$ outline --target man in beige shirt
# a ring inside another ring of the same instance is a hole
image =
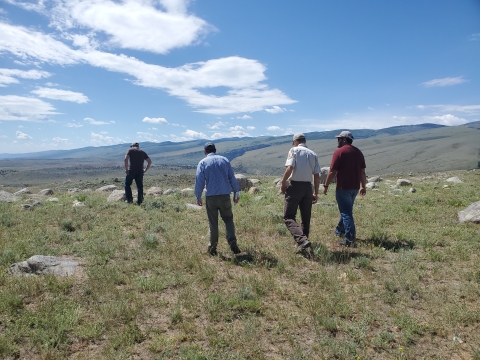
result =
[[[284,223],[292,235],[297,245],[296,251],[300,252],[311,246],[309,239],[310,224],[312,204],[317,202],[320,180],[319,172],[321,171],[316,153],[309,149],[306,145],[306,139],[304,134],[298,133],[293,136],[293,146],[290,150],[285,164],[286,168],[284,175],[281,182],[281,193],[285,194],[284,209]],[[296,221],[296,215],[298,207],[300,209],[301,219],[301,226]],[[312,176],[314,183],[314,190],[312,194]],[[286,185],[289,178],[290,184]]]

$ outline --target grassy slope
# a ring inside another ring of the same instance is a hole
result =
[[[379,136],[366,139],[355,140],[354,145],[361,149],[366,158],[368,174],[382,174],[394,172],[422,172],[477,168],[480,161],[480,143],[478,139],[480,135],[480,130],[460,126],[418,131],[413,133],[391,136]],[[290,144],[284,144],[263,149],[251,151],[232,161],[233,166],[247,173],[253,173],[279,175],[283,173],[284,163]],[[332,154],[336,147],[336,139],[307,141],[307,145],[317,153],[321,166],[329,166]]]
[[[244,193],[234,211],[239,244],[247,253],[233,260],[223,238],[219,244],[220,257],[210,257],[205,254],[208,226],[205,211],[186,210],[185,203],[193,203],[195,198],[172,195],[147,199],[141,207],[106,202],[106,195],[86,193],[85,208],[72,208],[74,196],[59,191],[55,194],[64,206],[48,202],[32,211],[21,211],[19,204],[0,204],[0,357],[7,359],[180,359],[409,359],[480,358],[480,246],[478,240],[478,224],[457,224],[457,211],[479,199],[480,174],[479,170],[436,174],[427,178],[411,177],[417,192],[393,196],[389,186],[397,179],[387,177],[378,190],[368,192],[366,197],[357,199],[355,209],[359,247],[347,250],[338,246],[332,232],[338,217],[333,191],[323,197],[313,210],[312,231],[313,253],[303,256],[294,254],[293,241],[282,222],[283,198],[277,194],[271,178],[261,178],[260,193],[262,201]],[[8,275],[6,269],[10,263],[24,260],[35,254],[57,255],[76,259],[82,266],[76,276],[65,278],[46,276],[18,278]],[[147,186],[184,187],[192,185],[193,177],[147,177]],[[465,182],[443,189],[444,179],[458,175]],[[81,188],[84,181],[67,185]]]

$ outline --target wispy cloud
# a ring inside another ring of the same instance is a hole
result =
[[[13,95],[8,95],[4,96],[0,96],[0,120],[11,121],[47,121],[49,116],[59,114],[54,110],[56,110],[51,104],[35,98],[25,97]]]
[[[91,132],[91,138],[90,143],[94,146],[102,146],[113,145],[118,144],[125,143],[127,142],[119,138],[116,138],[102,134],[93,132]]]
[[[22,27],[0,22],[0,51],[7,52],[19,57],[24,61],[62,65],[87,64],[114,72],[118,72],[132,76],[136,85],[164,90],[169,94],[184,100],[197,112],[219,115],[260,111],[264,110],[273,113],[286,111],[278,106],[281,104],[291,104],[296,102],[278,89],[271,89],[264,83],[266,67],[258,61],[235,56],[187,64],[176,68],[168,68],[143,62],[135,58],[101,51],[93,48],[85,48],[73,49],[53,36]],[[216,96],[202,92],[202,89],[227,88],[225,94]],[[88,15],[98,19],[95,14],[88,11]],[[146,31],[144,38],[148,38],[151,34]]]
[[[63,143],[68,143],[68,139],[65,138],[55,137],[52,140],[53,142],[58,144]]]
[[[168,124],[168,121],[164,118],[157,118],[143,117],[145,118],[141,121],[144,122],[155,124]]]
[[[471,34],[468,39],[470,41],[480,41],[480,33],[473,33],[475,34]]]
[[[116,123],[113,121],[108,122],[102,121],[98,121],[92,118],[86,117],[88,118],[84,118],[84,120],[92,125],[110,125]]]
[[[188,129],[180,135],[182,135],[183,136],[178,136],[173,134],[169,135],[171,140],[176,142],[192,140],[199,139],[208,139],[209,137],[205,134],[203,132],[199,132],[192,130]]]
[[[208,125],[206,125],[208,129],[217,130],[221,128],[226,126],[227,124],[223,122],[219,121],[220,122],[217,122],[212,125],[206,124]]]
[[[80,103],[86,103],[89,101],[88,97],[81,93],[58,89],[41,87],[39,87],[35,90],[30,92],[37,95],[40,97],[49,99],[66,101]]]
[[[255,126],[247,126],[247,130],[255,130]]]
[[[33,139],[32,137],[27,134],[20,131],[16,131],[16,138],[22,140],[29,140]]]
[[[244,115],[242,116],[238,116],[237,119],[245,120],[249,120],[253,118],[252,117],[248,115]]]
[[[16,78],[31,79],[36,80],[48,77],[52,75],[49,72],[36,70],[27,70],[29,71],[14,69],[10,69],[0,68],[0,87],[4,87],[10,84],[19,83],[19,80]]]
[[[443,104],[440,104],[436,105],[417,105],[416,107],[421,110],[426,110],[431,109],[442,112],[449,112],[447,113],[455,112],[459,112],[472,115],[479,114],[480,112],[480,104],[478,105],[459,105]]]
[[[68,124],[64,126],[72,128],[79,128],[84,126],[82,124],[70,123],[66,123]]]
[[[268,126],[266,129],[269,131],[280,131],[283,129],[278,126]]]
[[[269,108],[265,109],[265,111],[272,114],[281,113],[287,111],[287,109],[279,107],[279,106],[276,105],[271,108]]]
[[[460,77],[449,77],[437,79],[430,80],[420,84],[424,86],[425,87],[441,87],[457,85],[469,81],[465,79],[464,80],[463,76],[458,76]]]

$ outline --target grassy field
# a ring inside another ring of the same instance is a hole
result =
[[[417,192],[393,196],[390,187],[397,178],[384,178],[378,190],[369,190],[364,198],[357,198],[355,212],[359,244],[357,248],[338,247],[333,231],[339,216],[332,190],[313,207],[311,232],[312,253],[294,255],[294,243],[282,221],[283,197],[279,196],[271,177],[262,177],[258,196],[242,193],[239,204],[233,206],[239,246],[245,252],[234,259],[223,237],[219,243],[219,257],[206,255],[208,225],[205,210],[188,210],[184,204],[196,202],[194,198],[176,194],[155,198],[147,197],[141,206],[107,202],[103,194],[57,192],[58,204],[42,200],[43,206],[23,212],[20,203],[0,203],[0,358],[9,359],[384,359],[480,359],[480,224],[457,223],[457,212],[480,198],[480,174],[479,170],[409,176]],[[82,265],[73,276],[65,278],[50,276],[14,277],[6,271],[10,264],[25,260],[35,254],[60,256],[74,259]],[[147,186],[193,187],[193,176],[165,177],[147,177]],[[445,178],[458,175],[464,182],[443,188]],[[85,201],[86,207],[71,207],[76,199]],[[68,184],[58,188],[74,187],[79,184]]]

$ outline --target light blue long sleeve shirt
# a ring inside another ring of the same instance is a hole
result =
[[[229,194],[233,191],[238,197],[239,187],[238,182],[234,175],[234,172],[228,159],[214,153],[209,153],[206,157],[199,162],[196,173],[195,194],[197,201],[201,200],[203,190],[206,184],[206,196],[222,195]]]

